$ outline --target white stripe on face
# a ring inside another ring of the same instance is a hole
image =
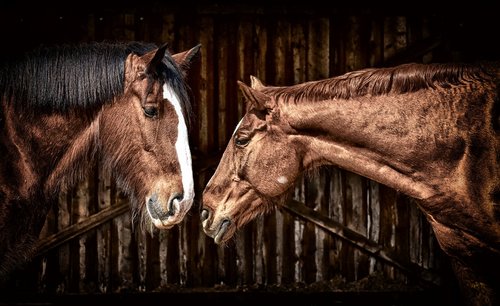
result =
[[[233,132],[232,137],[233,137],[236,131],[237,131],[243,120],[243,118],[242,118],[237,125],[234,131]],[[211,182],[214,175],[210,178],[210,179],[206,185],[208,185],[206,186],[210,185]]]
[[[234,136],[235,132],[237,131],[241,124],[243,120],[243,118],[242,118],[237,125],[235,129],[236,130],[234,130],[232,135]]]
[[[182,112],[179,100],[176,94],[168,84],[163,84],[163,98],[168,100],[174,107],[178,118],[178,133],[175,145],[181,172],[184,193],[182,202],[187,201],[192,201],[194,198],[194,185],[192,169],[192,163],[190,149],[189,145],[187,127]]]

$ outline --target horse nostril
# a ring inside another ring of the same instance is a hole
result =
[[[168,210],[168,214],[169,216],[173,216],[174,215],[176,210],[176,206],[175,203],[178,203],[182,201],[183,199],[183,194],[181,193],[179,194],[177,194],[172,197],[169,203]]]
[[[208,219],[209,217],[209,211],[206,209],[202,209],[201,214],[200,212],[201,221],[204,221]]]

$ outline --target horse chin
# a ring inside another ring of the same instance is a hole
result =
[[[156,228],[162,230],[169,229],[171,228],[179,222],[175,223],[170,220],[166,219],[168,220],[151,219],[151,221]]]

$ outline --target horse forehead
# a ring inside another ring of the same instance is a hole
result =
[[[162,83],[163,99],[167,101],[171,104],[174,109],[174,112],[171,112],[179,118],[184,121],[183,112],[183,108],[181,104],[181,101],[178,95],[173,88],[168,82]],[[181,123],[184,124],[186,123]]]
[[[256,113],[252,112],[248,112],[242,119],[238,125],[237,129],[239,128],[243,129],[247,129],[251,130],[263,124],[264,120],[257,115]]]

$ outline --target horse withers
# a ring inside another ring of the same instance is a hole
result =
[[[192,205],[194,196],[191,156],[188,139],[190,108],[188,87],[185,79],[191,62],[199,52],[200,46],[172,55],[165,45],[159,47],[150,43],[132,42],[128,43],[95,43],[42,47],[4,62],[1,67],[0,82],[1,97],[0,116],[0,281],[14,269],[31,259],[40,233],[51,205],[57,202],[59,193],[76,184],[85,174],[91,161],[99,157],[106,171],[111,171],[119,186],[130,198],[133,220],[140,223],[150,231],[154,229],[168,229],[181,222]]]
[[[206,186],[202,196],[201,218],[204,232],[219,244],[228,242],[237,230],[260,215],[277,207],[294,184],[299,175],[305,171],[323,165],[333,165],[363,176],[390,187],[416,199],[430,224],[441,247],[451,260],[466,301],[471,305],[498,305],[500,280],[500,225],[499,220],[500,176],[499,65],[494,63],[476,65],[468,64],[407,64],[395,67],[364,69],[328,79],[281,87],[263,85],[257,78],[252,77],[252,87],[238,82],[248,108],[237,127],[225,150],[214,174]]]

